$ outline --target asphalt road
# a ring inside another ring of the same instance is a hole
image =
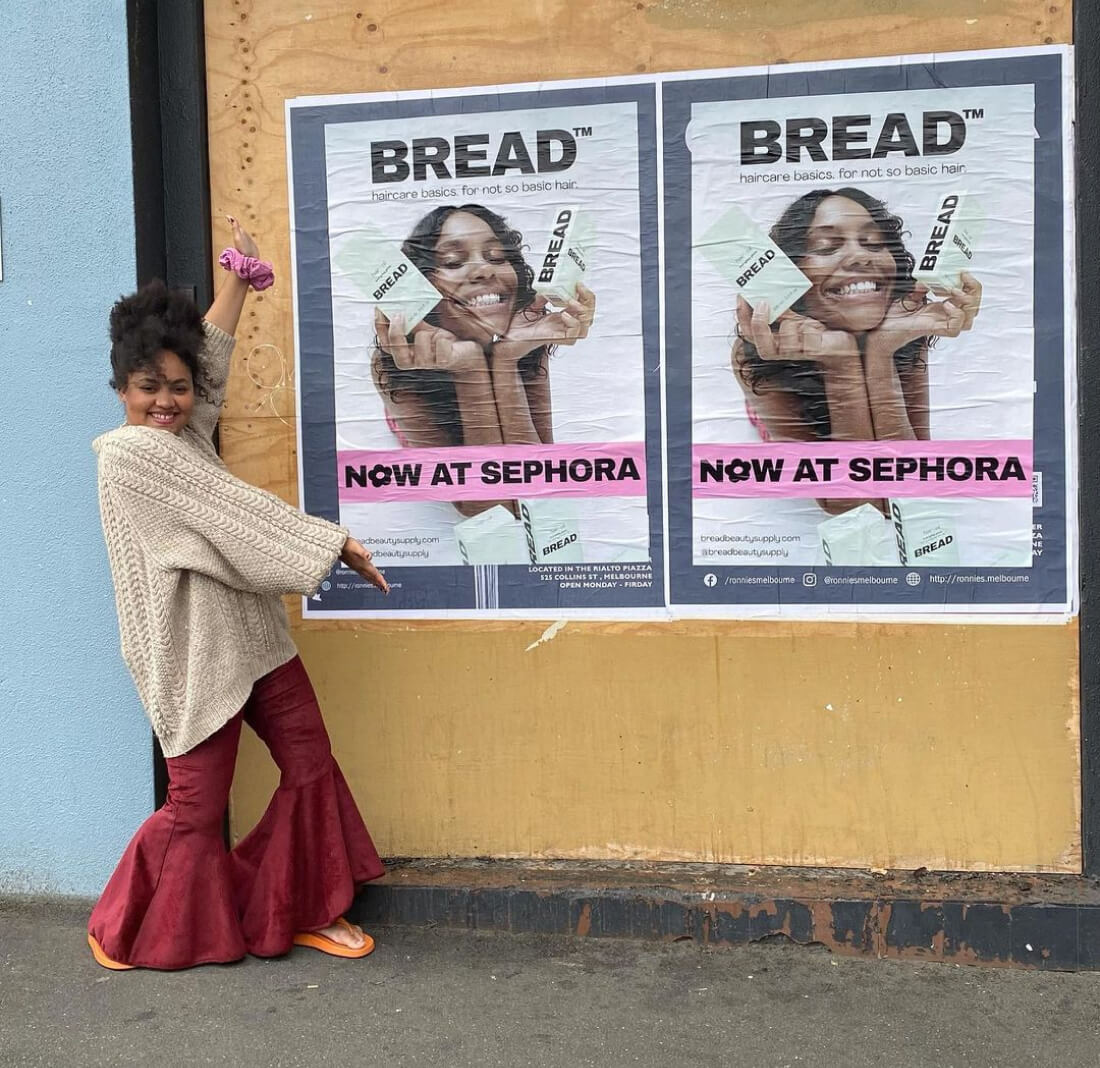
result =
[[[94,964],[84,942],[84,905],[0,902],[0,1066],[140,1065],[158,1067],[216,1065],[326,1068],[375,1065],[520,1068],[534,1066],[679,1068],[689,1066],[937,1068],[1039,1066],[1095,1068],[1100,1064],[1100,974],[1067,974],[852,959],[781,943],[711,950],[688,943],[664,944],[397,928],[375,930],[379,949],[363,961],[335,960],[303,948],[282,959],[171,973],[104,971]]]

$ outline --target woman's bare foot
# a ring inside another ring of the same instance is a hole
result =
[[[316,929],[312,932],[352,949],[357,949],[364,945],[366,937],[361,928],[347,921],[335,923],[325,927]]]

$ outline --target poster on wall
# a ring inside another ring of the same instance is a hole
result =
[[[851,62],[814,70],[782,68],[666,80],[663,84],[669,559],[672,610],[680,614],[828,616],[858,612],[886,618],[985,613],[1067,614],[1075,604],[1071,174],[1068,53],[1057,49]]]
[[[705,617],[1058,620],[1077,608],[1071,50],[1053,47],[408,93],[302,98],[286,104],[297,356],[300,503],[309,511],[341,523],[372,549],[394,590],[387,599],[341,566],[303,607],[306,618],[659,619]]]
[[[596,616],[618,618],[650,614],[664,607],[656,115],[654,84],[601,84],[552,89],[480,90],[293,100],[287,104],[296,311],[301,504],[309,511],[341,523],[372,550],[393,591],[384,599],[355,574],[339,567],[304,606],[305,617],[391,616],[449,618]]]

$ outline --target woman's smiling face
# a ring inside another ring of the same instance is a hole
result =
[[[818,205],[806,234],[805,253],[797,265],[814,286],[804,299],[806,314],[830,328],[862,333],[875,328],[882,322],[890,306],[897,275],[897,266],[882,232],[865,207],[843,196],[828,196]]]
[[[499,237],[485,221],[467,212],[457,211],[448,216],[441,229],[434,253],[433,283],[448,299],[439,303],[440,326],[461,338],[481,340],[480,334],[504,334],[511,323],[518,284],[517,274]]]
[[[162,351],[159,355],[156,364],[133,371],[129,376],[125,388],[118,392],[125,407],[127,425],[147,426],[178,434],[188,423],[193,409],[195,396],[191,371],[178,355],[169,351]]]

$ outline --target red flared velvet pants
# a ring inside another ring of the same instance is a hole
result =
[[[204,963],[235,961],[248,953],[269,958],[290,951],[294,933],[328,926],[350,906],[357,885],[383,875],[384,869],[332,752],[312,686],[299,657],[257,680],[244,708],[225,726],[184,755],[166,760],[170,778],[167,800],[137,831],[92,913],[88,929],[111,959],[142,967],[174,970]],[[222,824],[244,721],[264,740],[281,772],[280,783],[258,825],[228,854],[222,840]]]

